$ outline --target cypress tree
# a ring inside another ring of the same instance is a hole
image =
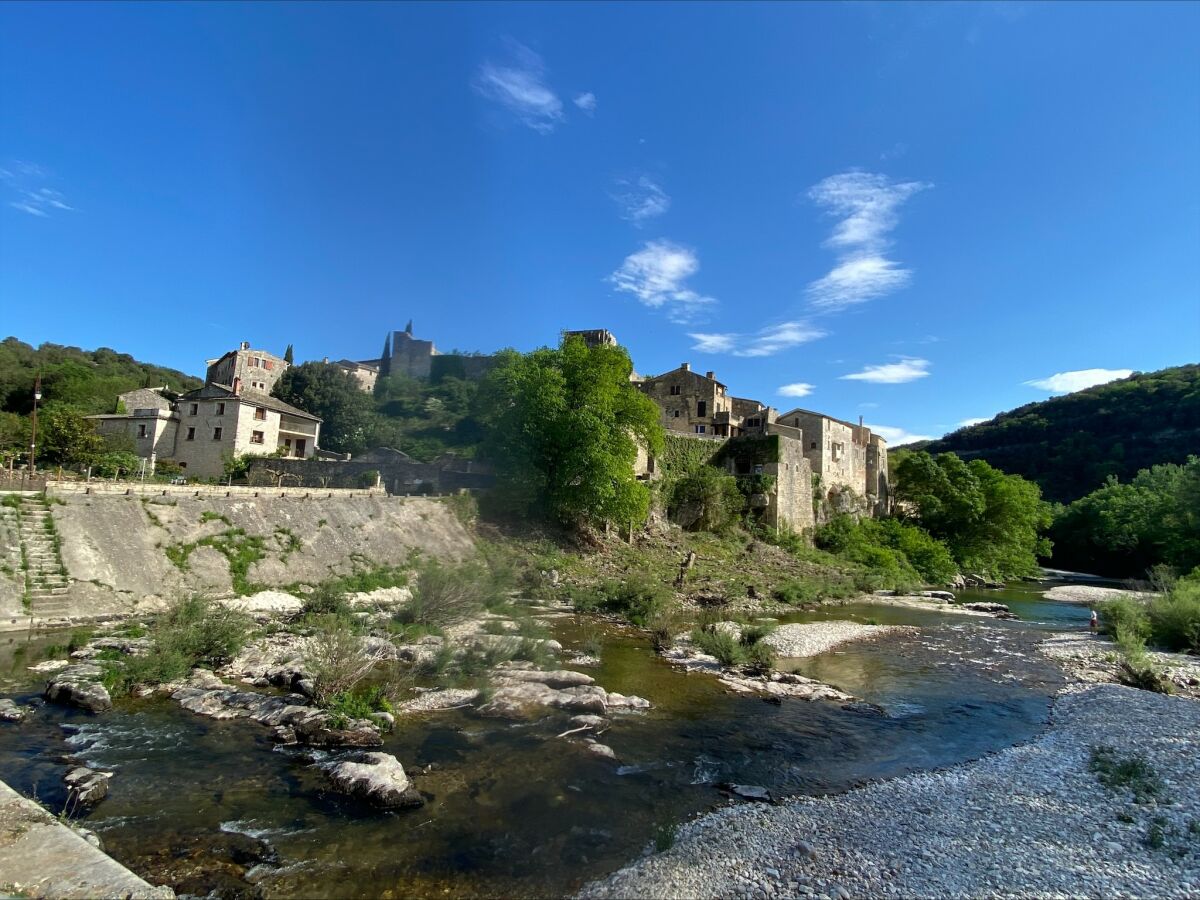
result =
[[[294,355],[293,344],[288,344],[283,357],[284,361],[290,365],[294,363]]]
[[[391,371],[391,360],[392,356],[391,343],[391,333],[389,332],[385,338],[385,342],[380,360],[379,369],[379,378],[387,377]]]

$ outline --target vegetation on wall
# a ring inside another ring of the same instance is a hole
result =
[[[941,439],[918,447],[933,454],[954,452],[964,459],[981,459],[1006,472],[1019,475],[1038,484],[1048,499],[1066,504],[1102,486],[1110,476],[1128,483],[1140,470],[1164,463],[1182,464],[1200,445],[1200,365],[1191,364],[1145,373],[1001,413],[987,422],[960,429]]]

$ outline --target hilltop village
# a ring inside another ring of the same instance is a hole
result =
[[[120,394],[113,413],[91,417],[101,435],[126,435],[152,467],[157,461],[172,460],[191,478],[219,478],[227,458],[254,456],[251,473],[291,484],[322,487],[355,485],[372,475],[393,494],[487,487],[491,475],[482,464],[450,455],[424,464],[395,449],[376,448],[354,458],[320,449],[320,419],[271,395],[290,363],[282,357],[242,341],[239,347],[207,362],[203,387],[179,395],[164,388],[143,388]],[[714,443],[714,456],[732,475],[763,476],[763,491],[752,498],[767,525],[800,529],[815,525],[818,509],[857,511],[869,515],[887,514],[891,504],[886,441],[868,427],[800,407],[782,412],[757,400],[734,396],[712,369],[701,374],[687,362],[660,375],[630,375],[634,386],[657,404],[667,435]],[[396,374],[430,382],[449,377],[480,379],[493,367],[495,356],[439,352],[433,341],[415,338],[411,320],[404,330],[388,333],[378,359],[325,361],[352,376],[362,391],[372,393],[381,378]],[[618,345],[616,337],[605,329],[563,332],[593,345]],[[642,452],[637,464],[639,478],[650,481],[659,476],[658,460]]]

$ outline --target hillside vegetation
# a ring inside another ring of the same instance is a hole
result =
[[[1001,413],[990,421],[958,430],[937,441],[913,447],[934,454],[953,452],[964,460],[981,459],[1009,474],[1018,474],[1038,484],[1047,500],[1068,503],[1101,487],[1111,475],[1127,483],[1141,470],[1162,463],[1183,464],[1200,446],[1200,365],[1191,364],[1145,373]]]

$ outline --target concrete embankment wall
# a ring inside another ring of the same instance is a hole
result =
[[[22,796],[0,781],[0,892],[7,895],[52,898],[118,897],[123,898],[175,898],[171,888],[152,886],[111,858],[37,804]]]
[[[438,499],[389,497],[380,492],[353,491],[247,490],[147,489],[143,492],[57,492],[51,487],[48,506],[59,540],[62,567],[68,578],[66,613],[72,620],[155,610],[171,599],[196,594],[228,598],[236,593],[228,551],[236,552],[248,537],[262,541],[246,555],[256,557],[245,572],[245,581],[255,586],[276,587],[297,583],[310,584],[375,566],[405,564],[415,549],[435,558],[460,559],[473,553],[473,542],[447,502]],[[25,601],[19,548],[8,534],[0,543],[0,629],[22,628],[52,621],[36,621],[38,611]],[[218,546],[201,545],[206,538]]]

